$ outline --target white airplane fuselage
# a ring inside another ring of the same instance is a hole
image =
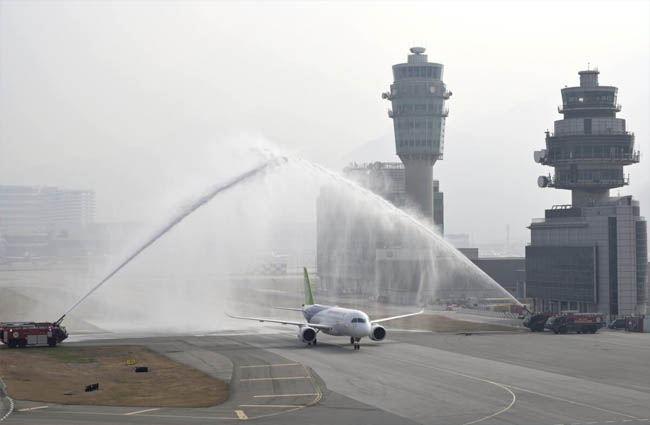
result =
[[[321,329],[324,333],[335,336],[349,336],[355,338],[361,338],[370,336],[371,332],[371,324],[368,315],[362,311],[352,309],[315,304],[303,307],[303,314],[307,322],[307,326],[311,324],[322,325],[328,327],[327,329],[323,328]]]

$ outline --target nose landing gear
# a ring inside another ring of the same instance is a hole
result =
[[[360,342],[359,344],[360,338],[350,337],[350,344],[353,344],[355,350],[359,350],[360,348]]]

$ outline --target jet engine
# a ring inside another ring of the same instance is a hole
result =
[[[306,326],[299,328],[298,335],[298,339],[305,343],[309,343],[313,342],[316,338],[317,331],[313,328]]]
[[[386,335],[386,331],[384,327],[380,325],[376,324],[372,325],[369,338],[374,341],[380,341],[384,339]]]

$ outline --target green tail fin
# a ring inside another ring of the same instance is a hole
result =
[[[305,305],[313,305],[314,301],[312,293],[311,286],[308,273],[306,267],[303,268],[304,272],[304,283],[305,289],[304,287],[305,297]]]

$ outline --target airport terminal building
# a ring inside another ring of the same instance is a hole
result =
[[[540,176],[538,186],[572,190],[572,202],[568,205],[556,205],[545,211],[544,218],[534,219],[530,225],[531,243],[526,248],[526,292],[537,310],[555,312],[566,310],[578,310],[584,312],[602,312],[612,317],[646,313],[648,300],[647,269],[647,222],[640,214],[640,204],[630,196],[610,197],[610,189],[627,185],[630,179],[624,175],[624,166],[639,163],[640,154],[634,148],[634,133],[627,131],[625,119],[615,117],[622,107],[617,103],[617,87],[600,86],[598,80],[599,70],[580,71],[580,86],[561,89],[563,104],[558,110],[565,118],[555,121],[554,132],[546,132],[546,148],[535,153],[535,162],[555,168],[555,176]]]

